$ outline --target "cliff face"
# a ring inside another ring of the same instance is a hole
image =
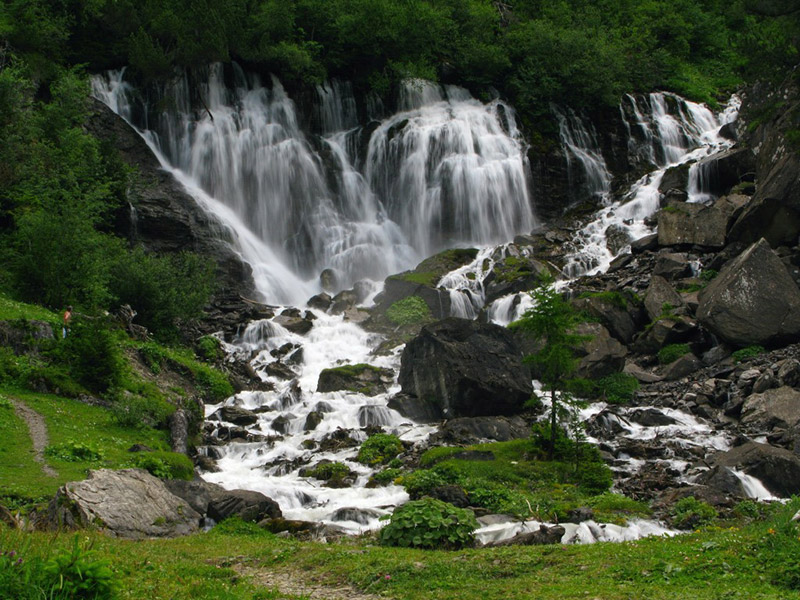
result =
[[[101,140],[110,144],[118,151],[123,161],[133,169],[128,196],[129,204],[119,211],[116,221],[116,234],[129,240],[132,245],[141,245],[153,252],[171,252],[192,251],[215,262],[218,286],[213,298],[217,301],[225,297],[254,296],[254,287],[251,270],[220,237],[220,225],[209,216],[170,174],[162,169],[157,158],[135,130],[100,101],[92,100],[92,111],[85,128]]]
[[[738,127],[738,133],[742,145],[752,152],[755,160],[756,191],[751,203],[732,228],[732,238],[748,244],[762,236],[774,247],[796,244],[800,230],[800,88],[797,70],[779,86],[762,83],[754,85],[743,94],[743,108]]]

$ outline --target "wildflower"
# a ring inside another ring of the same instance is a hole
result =
[[[389,580],[391,579],[391,575],[390,574],[386,574],[384,578],[385,580]]]
[[[21,557],[15,562],[15,566],[20,566],[22,564],[23,560]]]
[[[768,534],[770,535],[774,535],[776,534],[776,530],[772,528],[769,528],[767,531]]]

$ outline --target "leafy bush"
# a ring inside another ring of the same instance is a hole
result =
[[[419,324],[428,321],[431,317],[430,310],[424,300],[417,296],[410,296],[392,304],[386,311],[386,317],[394,324],[400,326],[405,326]]]
[[[196,364],[193,370],[193,374],[196,382],[201,389],[205,392],[206,399],[212,403],[219,402],[234,394],[234,390],[227,376],[222,372],[202,364]]]
[[[161,479],[176,479],[191,480],[194,475],[194,468],[192,462],[187,456],[183,454],[165,451],[155,451],[151,452],[143,452],[135,454],[132,462],[132,466],[146,470],[152,475]]]
[[[131,428],[148,427],[165,428],[171,415],[176,408],[164,399],[154,384],[142,384],[135,386],[128,386],[134,388],[134,393],[126,392],[119,394],[113,398],[111,410],[115,420],[120,426]]]
[[[698,500],[694,497],[690,496],[682,499],[675,503],[672,509],[672,525],[680,529],[692,529],[706,525],[715,519],[718,515],[716,510],[706,502]]]
[[[594,382],[595,393],[597,397],[603,397],[609,404],[624,404],[630,402],[633,398],[634,394],[639,388],[639,381],[633,376],[622,373],[615,373],[602,378]]]
[[[117,597],[118,584],[107,560],[95,560],[93,551],[87,551],[82,549],[79,544],[79,536],[75,535],[73,548],[70,552],[63,551],[58,553],[45,564],[43,570],[51,579],[52,583],[52,597],[68,599],[109,600]]]
[[[402,475],[403,471],[398,468],[387,468],[375,474],[371,477],[371,481],[379,485],[388,485],[393,483]]]
[[[700,274],[700,278],[705,281],[709,282],[718,276],[718,272],[713,269],[704,269]]]
[[[92,462],[102,460],[102,453],[96,448],[90,444],[85,444],[81,442],[69,441],[65,443],[55,446],[48,446],[45,450],[45,455],[50,457],[69,462]]]
[[[403,444],[397,436],[389,434],[378,433],[371,436],[362,444],[357,457],[358,462],[372,466],[380,464],[386,464],[403,451]]]
[[[452,478],[445,477],[440,471],[431,469],[421,469],[402,476],[401,482],[409,495],[412,499],[417,499],[427,494],[434,488],[449,484],[454,482]]]
[[[688,344],[672,344],[664,347],[658,352],[658,359],[660,364],[664,365],[669,364],[680,358],[691,351]]]
[[[156,343],[146,342],[139,347],[139,355],[153,374],[160,374],[162,366],[167,359],[167,356],[162,347]]]
[[[206,335],[198,339],[196,343],[196,350],[197,354],[202,360],[211,361],[219,360],[223,357],[224,353],[222,349],[222,345],[220,340],[214,336]]]
[[[56,360],[60,358],[69,366],[71,375],[79,382],[92,392],[103,394],[111,389],[118,388],[122,385],[127,369],[127,364],[115,335],[108,323],[101,319],[94,320],[75,318],[69,334],[53,355]]]
[[[304,476],[311,477],[316,479],[334,483],[343,481],[350,473],[350,469],[344,463],[338,462],[323,462],[308,470],[304,474]]]
[[[120,303],[128,303],[137,313],[136,322],[144,326],[160,340],[173,340],[177,335],[177,325],[179,321],[187,321],[199,316],[211,293],[214,280],[214,270],[211,263],[191,253],[163,256],[153,255],[139,248],[124,255],[113,268],[110,287]]]
[[[732,357],[736,363],[738,363],[748,359],[753,358],[765,352],[765,348],[759,345],[752,345],[733,352]]]
[[[456,549],[471,545],[474,541],[474,531],[479,526],[473,513],[466,509],[460,509],[450,504],[430,498],[409,502],[395,510],[388,525],[381,530],[380,539],[382,544],[389,546]]]
[[[524,502],[520,494],[516,493],[508,488],[497,485],[482,485],[478,487],[472,487],[468,482],[466,491],[471,505],[485,508],[495,513],[514,514],[518,512],[516,508],[519,504]]]
[[[602,463],[597,462],[593,462],[588,464],[582,464],[577,473],[580,488],[587,494],[592,495],[603,494],[610,488],[613,483],[613,478],[612,473],[608,466]]]

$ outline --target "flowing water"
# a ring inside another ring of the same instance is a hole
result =
[[[507,241],[535,227],[524,146],[510,107],[498,100],[483,104],[460,88],[410,80],[401,90],[398,113],[390,115],[376,97],[367,98],[362,110],[373,123],[367,129],[359,123],[359,107],[348,83],[332,82],[317,87],[311,125],[302,125],[295,105],[277,79],[265,84],[234,66],[226,70],[217,64],[201,79],[184,76],[145,95],[126,85],[122,71],[93,79],[94,94],[138,129],[165,168],[218,223],[220,233],[253,269],[255,282],[264,301],[298,307],[320,289],[319,272],[329,268],[341,290],[360,280],[381,280],[442,249],[457,246],[481,247],[475,261],[444,276],[437,285],[450,290],[453,315],[473,319],[485,308],[489,320],[505,326],[532,304],[528,294],[509,295],[486,307],[484,282],[495,262],[521,250]],[[317,392],[319,372],[334,365],[365,363],[398,371],[402,346],[382,357],[373,353],[381,339],[340,317],[313,310],[314,326],[307,335],[292,334],[272,319],[250,323],[227,347],[230,355],[250,362],[272,391],[244,391],[207,410],[207,427],[222,436],[231,426],[218,420],[222,405],[243,407],[258,414],[258,422],[246,428],[253,441],[209,446],[206,451],[217,458],[220,471],[203,476],[226,487],[258,490],[278,501],[285,517],[334,524],[352,533],[380,527],[379,518],[409,498],[401,486],[364,487],[374,470],[355,461],[358,444],[366,438],[364,427],[380,427],[410,444],[424,440],[435,428],[411,422],[387,407],[389,397],[400,389],[395,381],[386,392],[371,397],[351,391]],[[668,166],[698,158],[726,145],[715,133],[723,119],[704,108],[670,95],[653,94],[646,98],[626,97],[621,108],[632,158],[659,167],[579,234],[580,251],[571,260],[572,275],[602,269],[611,260],[603,236],[611,223],[626,227],[633,239],[648,231],[641,221],[657,209],[659,181]],[[577,193],[608,203],[611,177],[600,152],[594,128],[570,111],[555,111]],[[669,532],[653,522],[633,521],[625,528],[590,522],[567,526],[564,543],[630,539]],[[344,463],[351,472],[353,487],[332,489],[299,472],[324,460]],[[728,444],[688,415],[679,414],[670,435],[721,448]],[[538,523],[502,521],[485,522],[477,534],[483,542],[538,528]],[[352,440],[347,448],[321,450],[331,438]],[[655,434],[644,427],[630,426],[629,437],[643,439]],[[595,404],[586,419],[606,408]],[[322,419],[310,426],[311,413]],[[270,369],[280,363],[283,373]]]

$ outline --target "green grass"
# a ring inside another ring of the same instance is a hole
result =
[[[46,461],[59,475],[55,478],[45,477],[40,465],[33,460],[32,445],[25,423],[16,417],[12,409],[0,407],[4,418],[0,422],[0,494],[33,501],[54,494],[57,488],[65,482],[84,479],[88,468],[121,468],[133,465],[133,455],[127,451],[134,443],[144,444],[155,450],[168,450],[167,432],[150,429],[126,429],[118,425],[111,411],[103,407],[88,405],[77,400],[13,389],[2,388],[0,396],[18,399],[43,416],[47,426],[50,447],[58,448],[77,443],[94,449],[101,455],[99,460],[78,460],[50,455],[45,457]]]
[[[651,599],[656,600],[787,600],[799,597],[797,557],[800,552],[799,528],[789,520],[800,505],[797,498],[768,519],[741,527],[711,528],[672,538],[648,538],[634,542],[568,546],[561,545],[451,551],[376,547],[374,537],[350,538],[331,544],[307,543],[280,539],[249,524],[230,520],[209,532],[172,540],[125,541],[90,532],[80,534],[84,544],[91,544],[98,558],[109,558],[120,583],[122,599],[177,600],[255,600],[308,598],[309,587],[283,594],[276,587],[279,574],[302,586],[353,586],[354,592],[339,592],[342,598],[360,591],[395,600],[496,600],[601,598],[605,600]],[[51,554],[72,545],[72,534],[27,534],[0,528],[0,547],[24,549],[26,559]]]
[[[14,320],[18,319],[39,320],[49,322],[60,325],[61,319],[60,315],[43,307],[16,301],[11,299],[0,292],[0,320]]]

